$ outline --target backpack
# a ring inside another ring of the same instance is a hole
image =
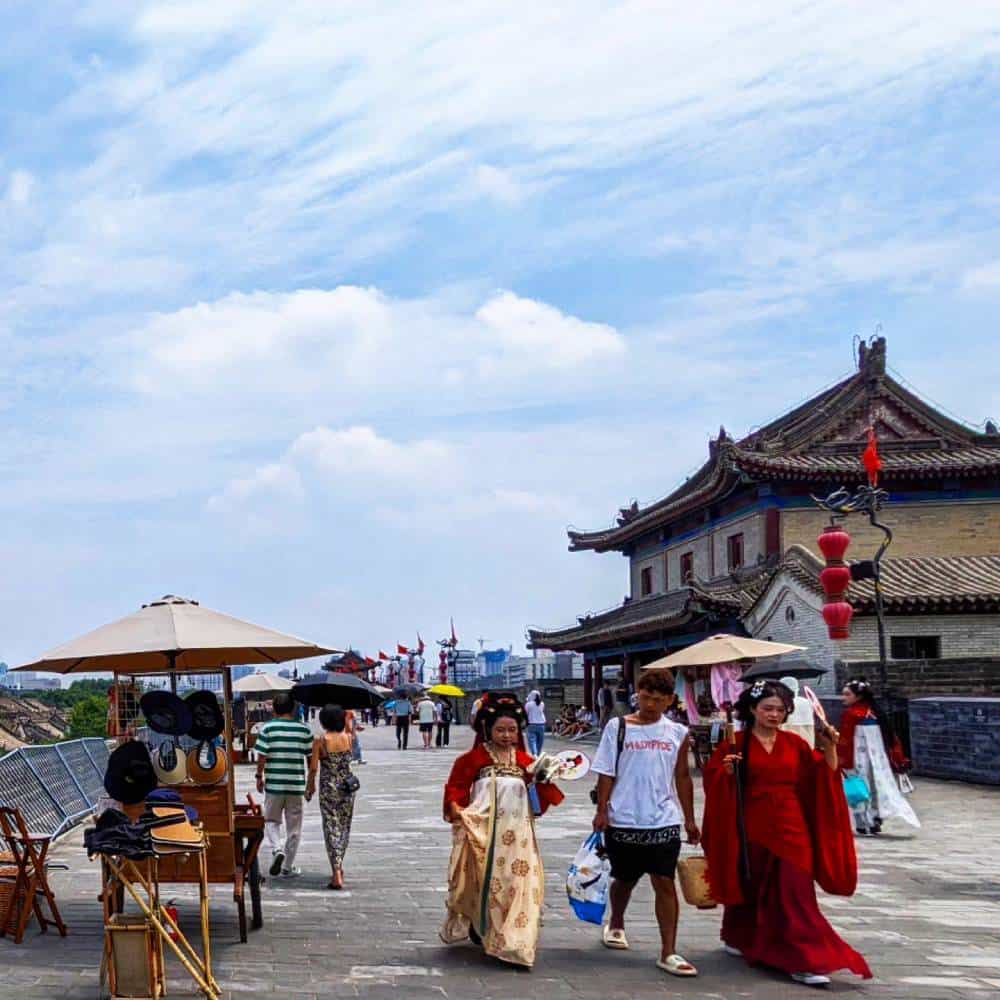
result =
[[[441,713],[441,722],[444,724],[450,724],[452,721],[452,710],[448,705],[443,705]]]

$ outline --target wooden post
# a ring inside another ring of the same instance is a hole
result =
[[[223,702],[225,747],[228,758],[228,789],[229,809],[231,816],[235,811],[235,769],[233,747],[232,710],[233,690],[231,672],[225,667],[222,671],[223,687]]]
[[[593,660],[585,654],[584,659],[584,688],[583,692],[584,706],[588,711],[592,711],[594,703],[593,678]]]

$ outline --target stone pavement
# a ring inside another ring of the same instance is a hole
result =
[[[452,749],[424,752],[415,731],[408,752],[397,752],[391,732],[382,727],[364,731],[367,765],[357,770],[362,783],[345,871],[347,892],[323,891],[329,876],[316,801],[309,805],[299,863],[306,873],[297,880],[277,880],[264,887],[264,925],[245,946],[238,943],[234,906],[222,887],[213,887],[214,970],[228,997],[467,999],[524,997],[548,1000],[640,997],[801,998],[810,991],[724,955],[718,947],[719,910],[700,912],[683,905],[679,948],[702,969],[698,980],[677,980],[655,969],[657,935],[648,885],[640,885],[629,911],[630,953],[610,952],[600,946],[598,928],[576,921],[566,903],[562,881],[569,861],[590,827],[589,780],[565,786],[568,801],[539,822],[538,832],[547,872],[547,896],[538,965],[530,972],[500,965],[469,945],[446,949],[436,937],[444,906],[449,830],[440,817],[441,786],[453,757],[471,743],[468,729],[454,727]],[[1000,861],[1000,790],[919,780],[913,802],[925,826],[915,837],[902,830],[860,842],[861,885],[853,899],[825,898],[822,905],[833,923],[868,959],[878,978],[868,983],[840,975],[828,992],[862,998],[947,998],[1000,996]],[[52,879],[71,935],[66,940],[32,929],[21,947],[0,938],[0,1000],[71,1000],[97,997],[101,928],[96,868],[85,860],[78,828],[58,844],[54,857],[71,865],[70,873],[55,872]],[[189,887],[165,888],[165,896],[177,895],[183,927],[195,938],[198,909]],[[196,996],[174,958],[168,957],[171,997]],[[240,768],[240,789],[249,788],[250,770]]]

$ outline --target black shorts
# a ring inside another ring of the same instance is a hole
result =
[[[608,827],[604,834],[605,849],[610,862],[612,877],[626,883],[636,883],[644,874],[674,878],[681,845],[679,825],[657,829],[637,829]]]
[[[433,731],[434,723],[420,723],[419,726],[420,732],[425,733],[429,733]]]

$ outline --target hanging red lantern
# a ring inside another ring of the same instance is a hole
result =
[[[851,581],[851,571],[843,559],[851,540],[849,533],[838,525],[832,524],[825,527],[816,541],[826,560],[826,567],[820,572],[820,583],[825,596],[823,616],[828,628],[829,637],[834,640],[842,640],[849,637],[849,626],[853,613],[852,607],[846,600],[847,591]]]
[[[827,625],[829,637],[834,640],[842,640],[849,637],[849,625],[853,615],[853,607],[844,600],[824,604],[822,612],[824,620]]]
[[[817,541],[818,545],[825,559],[828,564],[842,563],[847,549],[851,541],[851,536],[843,527],[833,524],[825,526]]]
[[[820,584],[828,601],[835,601],[841,599],[846,593],[851,580],[851,569],[845,565],[831,565],[823,569],[820,574]]]

